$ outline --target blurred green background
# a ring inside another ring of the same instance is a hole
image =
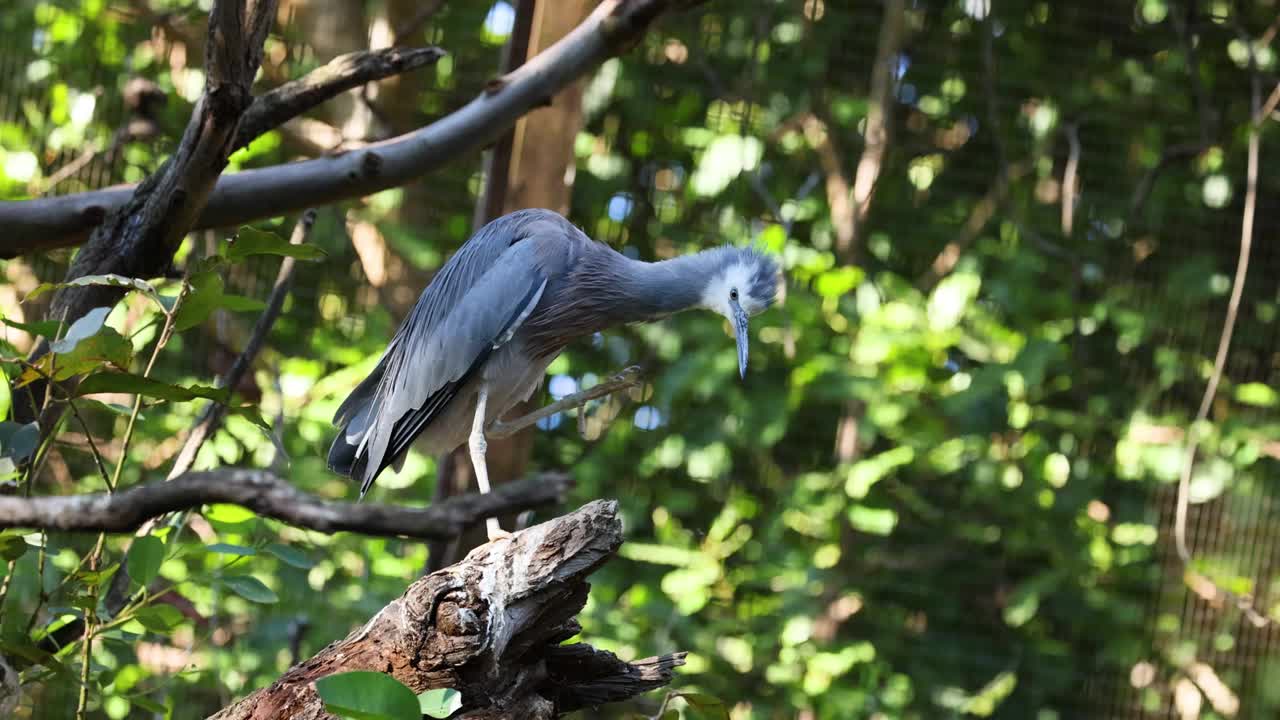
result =
[[[596,239],[648,260],[724,243],[757,243],[781,258],[787,285],[777,306],[755,320],[751,370],[740,382],[728,327],[706,312],[613,331],[568,350],[552,367],[541,400],[575,390],[632,362],[645,365],[650,384],[620,406],[592,406],[593,418],[618,415],[598,438],[583,439],[572,415],[535,430],[528,469],[569,468],[577,483],[570,503],[535,516],[541,520],[600,496],[620,499],[628,544],[594,579],[582,637],[629,660],[682,649],[691,653],[672,688],[720,697],[734,718],[1270,718],[1280,711],[1280,643],[1274,623],[1259,628],[1197,576],[1251,599],[1262,616],[1280,621],[1280,435],[1276,139],[1269,117],[1263,127],[1253,259],[1222,387],[1203,428],[1188,530],[1197,575],[1187,575],[1174,550],[1172,516],[1185,436],[1213,362],[1239,246],[1252,81],[1264,100],[1277,84],[1275,0],[1166,2],[717,0],[665,19],[632,52],[607,62],[584,81],[568,216]],[[219,507],[173,545],[160,571],[191,604],[181,623],[129,623],[92,653],[90,718],[203,717],[346,633],[399,594],[428,561],[426,544],[302,531]],[[201,89],[202,7],[177,0],[10,0],[0,18],[0,197],[11,200],[141,180],[172,148]],[[370,367],[430,274],[471,234],[484,177],[478,152],[406,187],[320,210],[314,241],[328,257],[299,267],[294,291],[243,394],[276,426],[294,484],[328,498],[352,498],[355,490],[323,467],[335,407]],[[467,102],[496,73],[517,14],[512,4],[449,1],[402,40],[448,50],[438,65],[324,106],[308,125],[271,132],[234,157],[229,172],[326,152],[323,137],[370,140],[424,124]],[[291,0],[268,42],[261,85],[274,85],[394,31],[430,2]],[[48,567],[41,579],[34,546],[9,566],[0,637],[11,652],[75,614],[75,582],[59,585],[93,545],[93,537],[53,535],[44,540]],[[171,341],[154,373],[166,382],[212,382],[242,345],[254,314],[221,311]],[[200,405],[175,403],[144,410],[123,483],[161,479]],[[0,306],[10,320],[39,319],[40,305],[17,303],[37,282],[61,279],[68,250],[1,262]],[[37,492],[62,494],[103,489],[77,426],[56,447]],[[272,439],[238,416],[201,452],[198,467],[279,461]],[[415,453],[371,493],[374,501],[425,505],[435,494],[437,459]],[[71,718],[77,681],[56,674],[30,679],[19,718]],[[142,350],[154,339],[154,308],[132,297],[109,320]],[[227,270],[228,290],[263,299],[278,263],[262,258]],[[85,410],[107,457],[126,420],[106,408]],[[589,719],[655,714],[661,692],[637,702],[581,713]],[[229,233],[197,231],[182,248],[177,266],[207,254]],[[217,579],[250,572],[275,600],[255,603]],[[126,85],[145,78],[165,103],[127,106]],[[26,350],[26,335],[7,329],[4,356]],[[207,549],[217,542],[263,549],[254,555]],[[287,235],[294,217],[257,224]],[[108,541],[107,560],[121,560],[121,540]],[[40,582],[52,595],[33,616]],[[115,141],[127,120],[142,130]]]

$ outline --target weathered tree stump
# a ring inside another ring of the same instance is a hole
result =
[[[550,719],[576,709],[621,700],[667,684],[685,656],[680,653],[628,663],[584,643],[560,644],[581,630],[575,616],[583,608],[590,588],[585,578],[611,558],[623,541],[616,501],[594,501],[572,513],[476,548],[461,562],[420,579],[362,627],[289,670],[275,682],[213,715],[215,720],[316,720],[334,717],[325,711],[313,685],[316,679],[341,672],[364,670],[386,672],[416,692],[449,687],[461,691],[464,704],[457,717],[495,720],[499,718]]]

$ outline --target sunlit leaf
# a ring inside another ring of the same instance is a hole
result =
[[[460,692],[451,688],[444,688],[425,691],[418,696],[420,709],[423,714],[433,718],[447,718],[460,708],[462,704],[462,696]]]
[[[49,346],[51,351],[57,353],[70,353],[79,342],[97,333],[103,326],[112,309],[111,307],[98,307],[87,312],[73,323],[62,337],[51,342]]]
[[[1235,399],[1242,403],[1262,407],[1275,407],[1280,400],[1280,393],[1265,383],[1252,382],[1239,385],[1235,390]]]
[[[41,366],[47,374],[52,367],[53,377],[57,380],[64,380],[73,376],[88,373],[105,366],[125,370],[129,367],[133,354],[132,344],[111,327],[103,327],[93,335],[78,342],[71,351],[42,359]]]
[[[52,290],[68,287],[101,286],[112,286],[141,292],[154,300],[157,296],[154,286],[144,280],[129,278],[115,274],[101,274],[99,275],[88,275],[63,283],[46,283],[39,285],[26,295],[24,302],[28,302]]]
[[[252,511],[241,506],[230,504],[215,504],[210,506],[202,513],[209,521],[230,524],[238,524],[250,521],[257,517]]]
[[[418,698],[411,690],[389,675],[368,671],[356,671],[322,677],[315,681],[316,688],[326,710],[337,715],[355,720],[421,720],[423,711]]]

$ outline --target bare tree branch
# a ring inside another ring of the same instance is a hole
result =
[[[611,558],[623,542],[616,501],[594,501],[575,512],[477,548],[460,563],[419,579],[362,627],[286,672],[275,682],[215,714],[213,720],[329,718],[315,689],[315,680],[335,673],[360,670],[388,673],[415,692],[444,687],[460,690],[464,705],[455,716],[472,720],[507,718],[546,720],[578,709],[626,699],[671,682],[674,668],[684,663],[683,652],[629,663],[584,644],[560,644],[582,630],[575,617],[588,599],[587,577]]]
[[[241,172],[220,178],[193,228],[206,228],[238,224],[365,195],[404,184],[490,142],[526,112],[545,103],[547,99],[609,57],[631,49],[652,22],[670,9],[692,5],[686,0],[604,0],[584,22],[561,40],[510,74],[492,81],[481,95],[463,108],[419,130],[339,155]],[[135,187],[124,186],[91,192],[0,204],[0,227],[6,228],[7,252],[16,254],[77,244],[106,216],[124,206]]]
[[[0,528],[26,528],[56,531],[131,533],[151,518],[212,503],[236,504],[288,524],[327,533],[345,531],[378,536],[401,536],[425,539],[449,538],[495,514],[515,512],[560,501],[571,485],[568,476],[557,473],[545,473],[500,486],[491,493],[458,496],[424,508],[324,500],[301,491],[268,471],[239,468],[187,473],[173,480],[148,483],[112,494],[28,497],[0,496]]]
[[[839,253],[848,263],[858,255],[859,229],[868,215],[873,197],[890,143],[890,131],[895,98],[896,73],[905,28],[905,0],[886,0],[876,53],[870,77],[869,102],[864,134],[864,147],[854,174],[852,223],[846,235],[838,235],[837,241]]]
[[[1256,627],[1264,627],[1273,621],[1255,608],[1252,596],[1238,594],[1205,577],[1193,567],[1193,551],[1187,540],[1187,518],[1190,501],[1190,484],[1200,439],[1196,428],[1207,420],[1223,375],[1248,273],[1256,213],[1260,156],[1260,131],[1269,114],[1264,112],[1259,75],[1251,38],[1238,29],[1241,38],[1249,49],[1250,95],[1251,115],[1248,130],[1246,177],[1246,192],[1242,211],[1239,250],[1231,291],[1211,373],[1208,379],[1199,408],[1187,430],[1176,497],[1174,527],[1175,548],[1190,578],[1207,584],[1214,593],[1231,598],[1249,621]],[[1280,85],[1271,95],[1280,91]]]
[[[438,47],[410,48],[393,47],[378,50],[354,52],[338,56],[325,65],[258,97],[243,116],[234,141],[234,147],[238,149],[245,146],[264,133],[308,111],[339,94],[373,81],[408,72],[434,63],[447,53]]]

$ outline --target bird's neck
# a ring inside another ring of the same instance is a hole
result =
[[[622,302],[618,305],[628,309],[628,322],[654,320],[688,309],[701,306],[703,301],[702,294],[706,286],[712,263],[701,252],[658,262],[638,261],[619,256],[626,265],[626,272],[619,273],[620,280],[618,289]]]

